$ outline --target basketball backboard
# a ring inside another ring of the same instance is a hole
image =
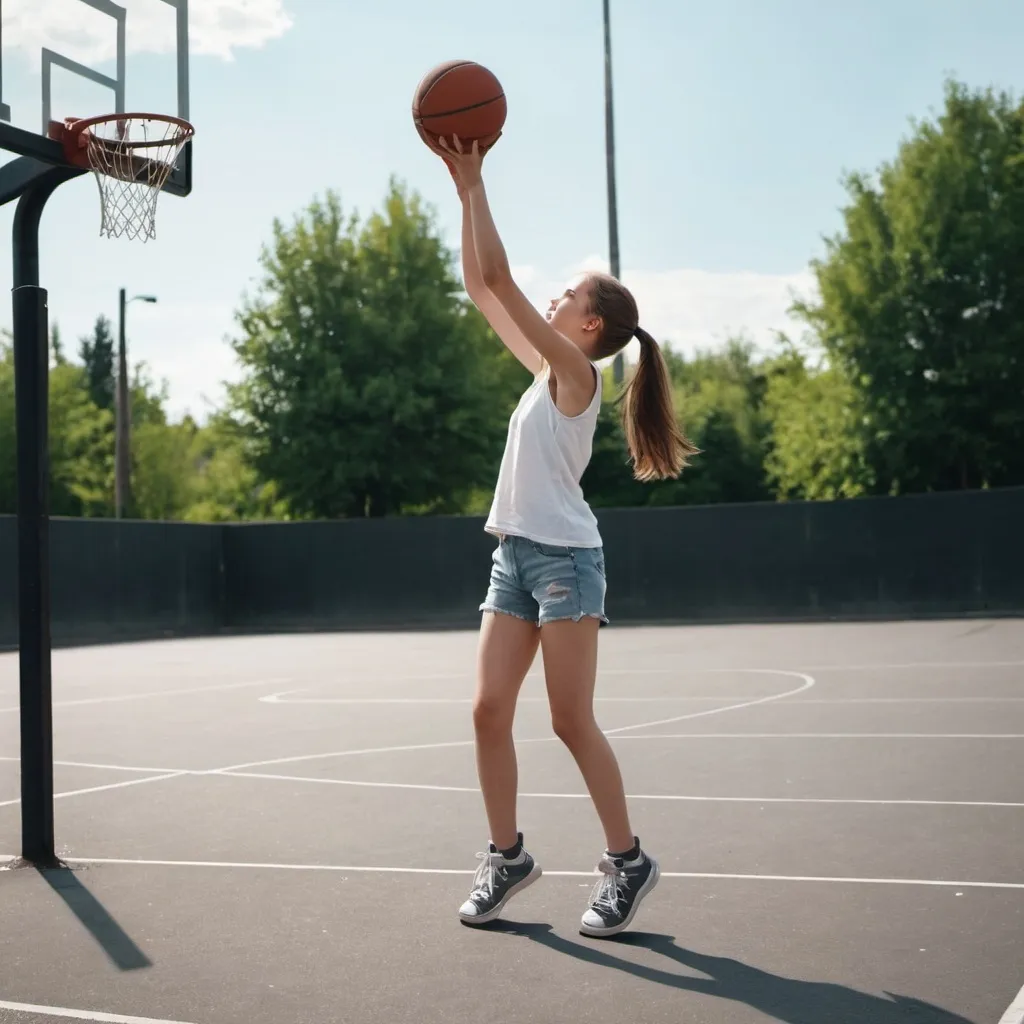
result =
[[[166,114],[189,120],[189,49],[188,0],[17,0],[0,0],[0,150],[6,150],[12,159],[24,155],[48,164],[67,166],[62,144],[48,136],[50,122],[128,112]],[[192,186],[192,142],[186,144],[163,190],[176,195],[188,195]]]

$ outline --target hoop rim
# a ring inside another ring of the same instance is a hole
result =
[[[94,116],[87,118],[65,118],[63,122],[51,121],[48,133],[51,138],[64,143],[69,159],[73,159],[71,153],[74,148],[85,149],[87,145],[87,132],[96,125],[129,120],[147,120],[176,125],[183,131],[175,142],[182,145],[192,139],[195,133],[195,128],[188,120],[172,115],[159,113],[133,112],[122,112]],[[156,148],[168,145],[168,140],[120,141],[97,139],[100,144],[107,144],[126,150]]]

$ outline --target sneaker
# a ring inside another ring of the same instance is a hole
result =
[[[541,877],[542,871],[531,855],[523,849],[515,858],[505,858],[491,842],[487,852],[476,854],[482,862],[476,872],[470,896],[460,908],[459,916],[463,923],[477,925],[488,923],[498,917],[508,900],[532,884]],[[520,834],[519,843],[523,840]]]
[[[635,915],[641,901],[656,885],[660,876],[659,864],[641,850],[636,860],[615,859],[607,851],[596,869],[603,875],[593,890],[589,908],[583,915],[580,930],[581,934],[592,937],[608,937],[619,933],[628,927]]]

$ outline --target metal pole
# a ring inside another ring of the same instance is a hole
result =
[[[610,0],[603,0],[604,36],[604,74],[605,96],[606,154],[608,203],[609,245],[610,271],[613,277],[620,278],[620,268],[615,163],[611,45]],[[621,384],[624,376],[623,353],[616,354],[613,364],[613,374],[616,384]]]
[[[115,516],[119,519],[125,515],[130,498],[130,460],[128,426],[128,402],[126,344],[126,290],[121,288],[119,294],[119,324],[118,365],[115,395]]]
[[[18,551],[22,850],[23,859],[41,866],[56,866],[54,835],[49,545],[48,406],[48,312],[46,291],[39,286],[38,229],[44,206],[57,186],[82,172],[68,168],[53,168],[28,187],[18,202],[13,225],[13,339],[15,374],[18,486]]]

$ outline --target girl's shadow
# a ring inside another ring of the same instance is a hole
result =
[[[784,1024],[968,1024],[977,1024],[964,1017],[919,1000],[886,992],[882,997],[833,983],[805,981],[775,975],[733,959],[703,954],[677,946],[672,936],[638,932],[625,933],[612,941],[603,941],[600,948],[558,936],[549,924],[521,923],[498,920],[489,930],[523,937],[580,960],[626,973],[655,983],[743,1003]],[[618,944],[649,949],[679,964],[708,976],[704,978],[635,963],[605,951]]]

